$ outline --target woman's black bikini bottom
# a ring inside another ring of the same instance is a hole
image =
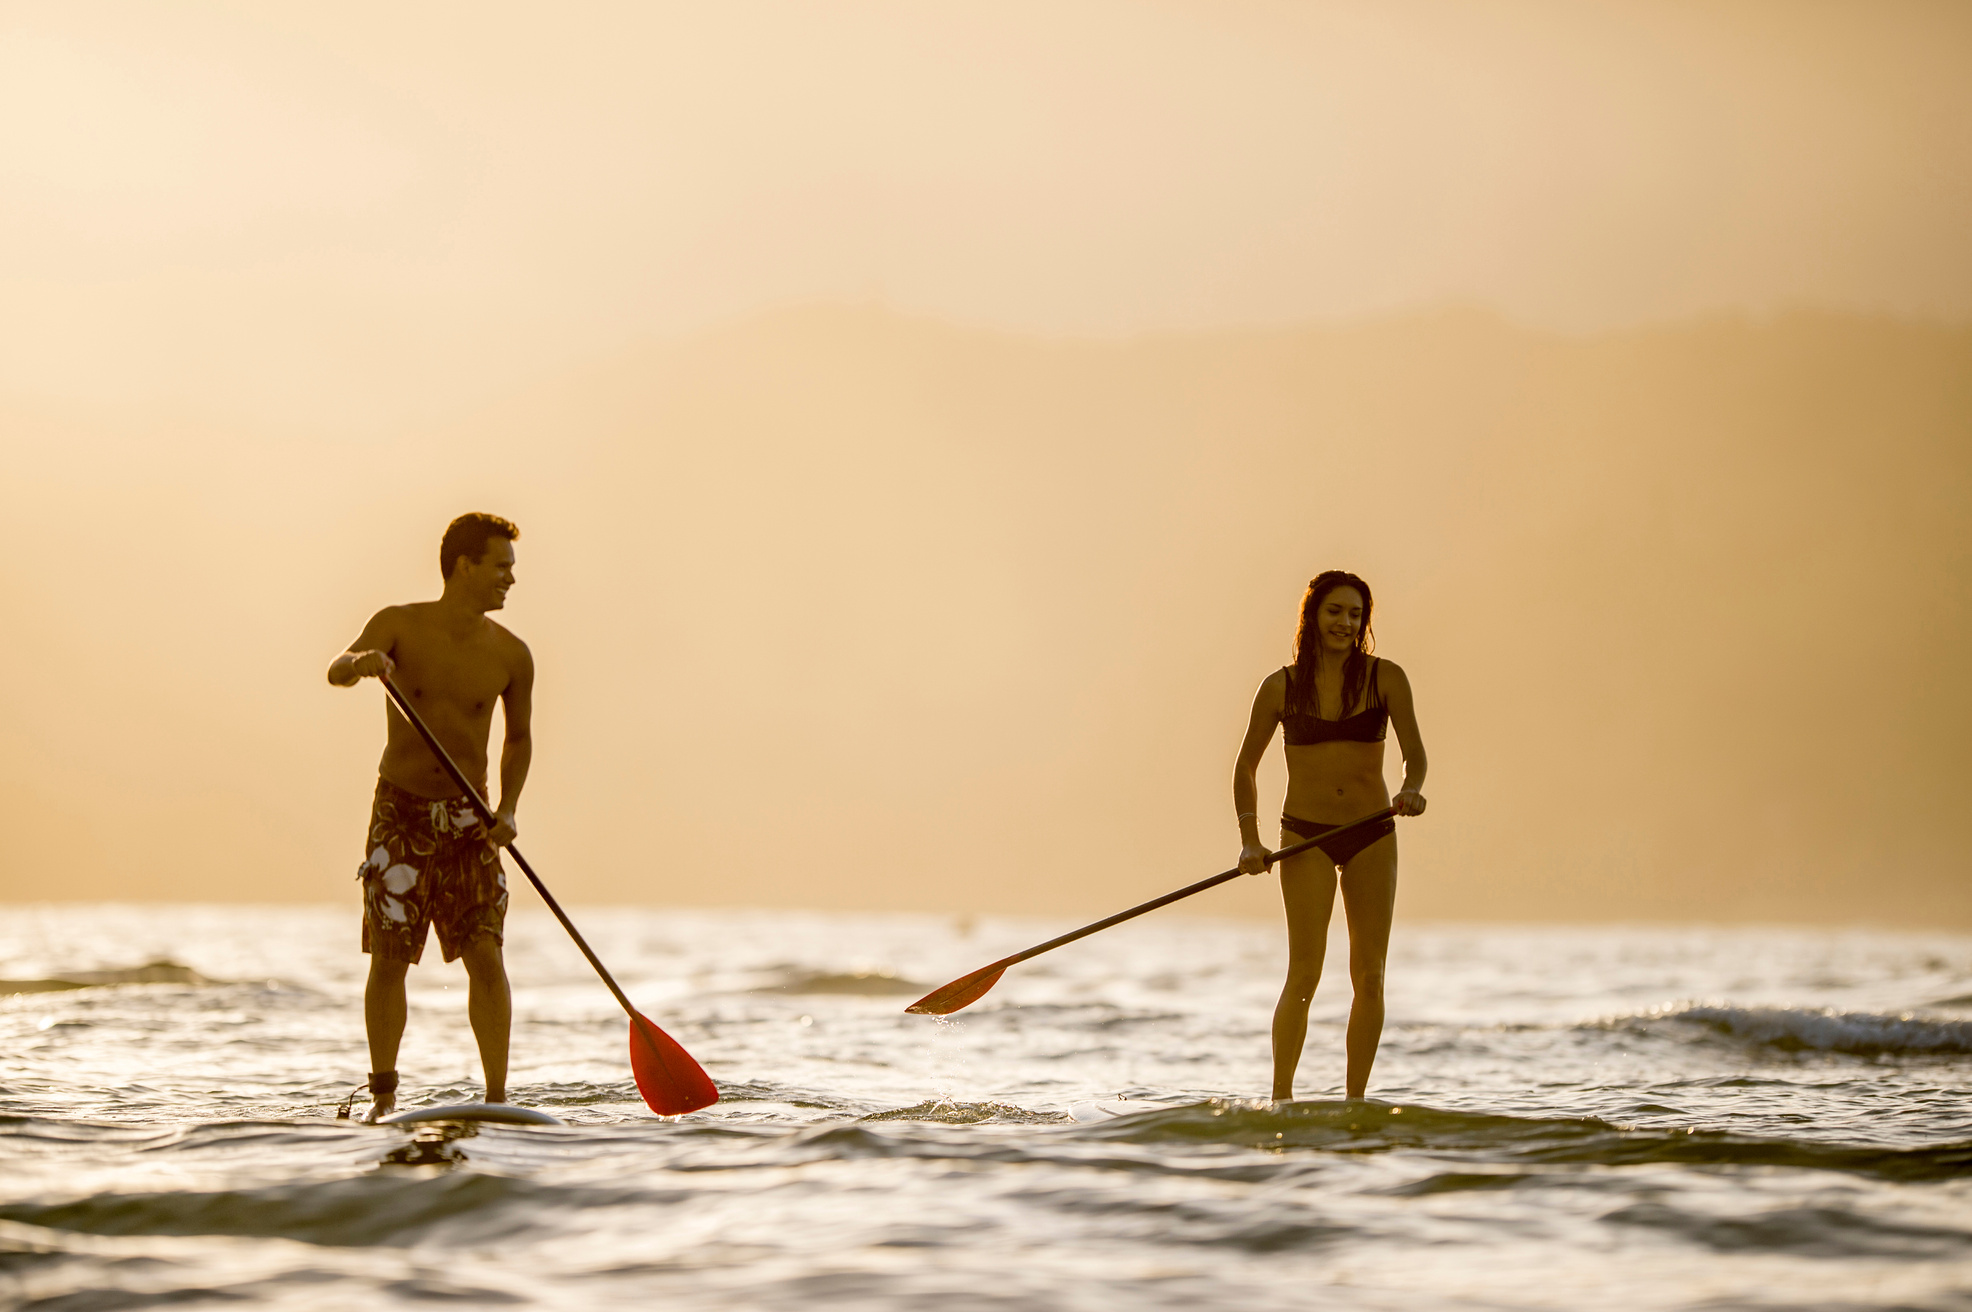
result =
[[[1329,842],[1318,842],[1317,847],[1337,866],[1342,866],[1370,845],[1395,832],[1394,819],[1387,817],[1376,823],[1353,829]],[[1283,830],[1304,839],[1318,839],[1323,834],[1342,827],[1305,820],[1283,813],[1281,823]]]

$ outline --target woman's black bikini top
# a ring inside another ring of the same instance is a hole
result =
[[[1381,694],[1377,674],[1378,658],[1372,658],[1368,673],[1368,706],[1356,714],[1333,720],[1324,719],[1307,709],[1295,711],[1294,666],[1282,667],[1286,680],[1286,695],[1281,721],[1284,739],[1288,746],[1300,746],[1329,741],[1381,742],[1386,738],[1388,711]]]

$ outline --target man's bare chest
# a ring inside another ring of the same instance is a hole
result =
[[[468,714],[489,711],[493,701],[505,692],[511,680],[511,671],[499,644],[487,639],[456,640],[444,635],[417,634],[402,635],[392,655],[398,666],[396,681],[415,702],[445,702]]]

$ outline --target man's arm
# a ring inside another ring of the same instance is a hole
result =
[[[399,607],[387,607],[374,615],[351,647],[332,661],[327,673],[327,680],[333,685],[341,687],[352,686],[364,677],[379,677],[394,672],[394,662],[391,655],[395,647]]]
[[[496,808],[497,823],[488,838],[498,846],[511,842],[517,834],[515,811],[531,765],[531,700],[534,669],[531,652],[516,639],[519,652],[514,671],[502,698],[503,706],[504,738],[500,761],[500,798]]]

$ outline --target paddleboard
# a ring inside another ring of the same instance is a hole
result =
[[[1143,1100],[1122,1099],[1085,1102],[1073,1104],[1068,1110],[1072,1120],[1079,1123],[1093,1123],[1149,1111],[1164,1110],[1167,1105]]]
[[[436,1122],[474,1122],[546,1126],[561,1126],[565,1124],[550,1114],[534,1109],[507,1104],[468,1103],[417,1108],[394,1113],[377,1121],[383,1125],[412,1125]]]

